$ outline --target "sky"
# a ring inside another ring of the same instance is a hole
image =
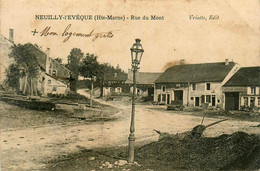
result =
[[[173,1],[167,0],[117,0],[113,1],[105,0],[101,1],[81,0],[65,1],[67,0],[37,0],[33,1],[27,0],[1,0],[1,8],[0,12],[1,20],[1,34],[8,38],[10,28],[14,29],[14,42],[23,44],[26,43],[35,43],[41,46],[43,51],[50,47],[50,53],[52,58],[62,58],[64,64],[67,62],[67,58],[72,48],[79,48],[85,53],[93,53],[98,56],[99,62],[108,62],[114,66],[118,65],[126,71],[131,67],[130,49],[136,38],[140,38],[144,49],[144,53],[140,66],[140,71],[151,72],[162,72],[166,68],[181,59],[185,59],[186,63],[199,63],[222,62],[226,59],[232,60],[242,66],[260,66],[259,46],[260,46],[259,24],[260,8],[258,0],[223,0],[219,1],[209,0],[177,0]],[[36,20],[35,15],[79,15],[102,15],[125,16],[126,21],[118,20],[83,20]],[[69,24],[71,24],[69,31],[86,34],[92,32],[97,33],[112,32],[113,38],[99,38],[94,41],[89,37],[72,37],[67,41],[63,43],[64,37],[61,35]],[[36,29],[39,32],[43,31],[47,27],[51,27],[49,31],[59,34],[55,36],[40,36],[40,33],[33,36],[32,31]],[[151,15],[163,16],[164,20],[151,20]],[[131,20],[131,15],[140,16],[141,20]],[[192,19],[191,15],[201,18],[205,17],[208,20]],[[210,15],[218,16],[218,19],[213,20],[209,20]],[[143,16],[147,16],[150,20],[142,20]]]

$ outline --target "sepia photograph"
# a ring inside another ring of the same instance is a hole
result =
[[[29,171],[34,170],[51,171],[134,171],[209,170],[260,170],[260,21],[260,0],[221,0],[217,1],[207,0],[102,0],[98,1],[90,0],[34,0],[0,0],[0,7],[0,171]]]

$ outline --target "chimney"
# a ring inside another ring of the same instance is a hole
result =
[[[49,73],[50,65],[50,48],[47,48],[46,53],[46,72]]]
[[[181,59],[180,61],[180,65],[184,65],[185,63],[185,59]]]
[[[46,53],[47,57],[50,57],[50,48],[47,48]]]
[[[13,34],[14,30],[13,29],[9,29],[9,40],[12,42],[14,42],[14,35]]]
[[[229,65],[229,59],[225,59],[225,65]]]

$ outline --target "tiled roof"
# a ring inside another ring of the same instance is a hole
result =
[[[34,53],[41,68],[42,68],[47,72],[49,71],[46,71],[46,61],[47,55],[42,51],[33,45],[31,44],[27,44],[29,45],[29,49],[30,49],[32,53]],[[53,67],[56,71],[57,72],[56,77],[61,78],[69,78],[70,76],[70,70],[69,70],[64,66],[61,64],[60,64],[56,61],[50,58],[51,59],[50,62],[52,63]]]
[[[137,72],[136,75],[136,84],[154,84],[154,82],[162,73],[145,72],[144,72]],[[128,74],[128,80],[125,82],[128,84],[132,84],[133,82],[133,75],[132,71],[129,71]]]
[[[42,51],[33,45],[32,44],[28,44],[28,47],[33,54],[35,55],[40,66],[45,70],[46,70],[46,61],[47,55]]]
[[[119,72],[120,73],[116,73],[114,72],[112,73],[104,73],[104,81],[126,81],[127,79],[127,74]]]
[[[236,64],[233,62],[229,62],[229,64],[225,66],[225,62],[220,62],[222,63],[213,63],[193,64],[177,65],[169,68],[154,82],[157,83],[178,83],[197,82],[222,82],[227,75],[230,71]]]
[[[224,86],[260,86],[260,67],[245,67],[241,68],[226,82]]]

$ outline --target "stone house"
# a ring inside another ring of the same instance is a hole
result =
[[[14,44],[14,33],[13,29],[9,29],[9,39],[4,36],[5,35],[0,34],[0,66],[0,84],[3,84],[4,79],[5,81],[6,76],[5,72],[6,70],[13,61],[13,59],[11,58],[9,58],[9,53],[11,52],[11,48]]]
[[[126,91],[126,87],[125,83],[127,79],[127,74],[120,72],[112,72],[110,73],[104,73],[103,90],[103,96],[106,96],[115,93],[119,94]]]
[[[46,95],[50,94],[66,94],[68,91],[70,87],[70,78],[71,72],[63,65],[58,62],[50,57],[50,50],[48,47],[46,52],[44,52],[35,46],[31,44],[29,44],[29,48],[35,55],[37,59],[39,66],[40,70],[39,75],[35,81],[35,85],[37,85],[33,88],[38,92],[38,95],[48,96]],[[24,87],[25,83],[25,79],[21,77],[20,82],[20,90],[22,91]]]
[[[137,70],[136,75],[136,94],[141,96],[152,97],[153,100],[154,92],[154,81],[163,73],[157,72],[138,72]],[[130,68],[128,71],[128,77],[126,83],[130,88],[130,92],[133,92],[133,86],[132,88],[133,82],[133,72]]]
[[[225,62],[215,63],[190,64],[186,64],[173,66],[167,69],[155,82],[155,90],[154,101],[159,103],[166,104],[175,104],[193,107],[198,107],[207,104],[212,107],[222,107],[223,101],[222,87],[233,74],[237,72],[240,67],[236,63],[226,60]]]
[[[249,107],[249,108],[260,107],[260,96],[259,92],[260,86],[260,67],[245,67],[241,68],[224,84],[222,88],[224,100],[225,101],[224,105],[224,109],[229,110],[241,110],[241,109]]]
[[[28,45],[30,49],[35,55],[39,64],[39,66],[40,70],[39,75],[36,80],[34,80],[35,86],[33,88],[35,92],[39,92],[37,94],[41,95],[54,94],[65,94],[67,91],[69,87],[70,73],[71,73],[67,68],[50,57],[50,48],[49,50],[48,48],[46,53],[39,49],[35,46],[31,44]],[[8,39],[0,33],[0,59],[1,57],[0,64],[0,84],[3,84],[3,82],[6,78],[5,70],[9,67],[9,65],[14,62],[14,59],[8,57],[11,51],[14,44],[14,33],[13,29],[10,29],[9,32],[9,39]],[[21,78],[19,81],[20,89],[22,91],[25,85],[25,78]]]

